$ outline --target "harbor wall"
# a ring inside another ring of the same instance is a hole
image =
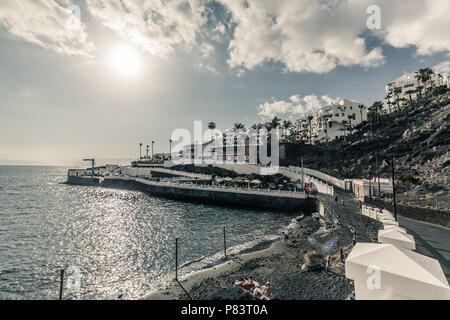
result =
[[[302,212],[308,215],[316,211],[316,198],[311,198],[291,197],[282,195],[252,192],[244,192],[237,190],[225,190],[204,188],[186,185],[175,185],[151,183],[138,179],[117,178],[93,179],[97,181],[87,181],[92,179],[80,177],[68,177],[67,183],[75,185],[84,185],[133,190],[140,191],[155,196],[178,200],[193,202],[205,203],[238,207],[247,207],[265,209],[273,211],[292,212]]]

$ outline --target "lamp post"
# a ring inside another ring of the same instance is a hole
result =
[[[139,162],[142,158],[141,152],[142,146],[144,144],[141,143],[139,143],[140,150],[139,153]]]
[[[304,159],[302,156],[301,161],[301,165],[302,181],[302,187],[304,190],[304,168],[303,159]]]
[[[378,186],[378,197],[381,197],[381,191],[380,178],[380,174],[378,162],[378,154],[376,151],[375,155],[376,163],[377,176]]]
[[[395,176],[394,161],[394,157],[391,158],[392,175],[393,193],[393,203],[394,213],[395,221],[397,221],[397,213],[396,202],[395,185]]]
[[[172,157],[172,151],[171,153],[172,147],[172,142],[173,142],[170,138],[169,143],[169,158],[171,161]]]
[[[149,157],[149,145],[147,145],[146,148],[146,158],[148,161]]]

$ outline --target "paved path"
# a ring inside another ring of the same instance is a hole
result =
[[[399,225],[405,228],[409,234],[410,234],[414,237],[416,244],[416,252],[436,259],[439,261],[448,281],[450,282],[450,229],[406,218],[400,216],[398,219]]]

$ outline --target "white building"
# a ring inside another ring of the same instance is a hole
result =
[[[314,115],[311,121],[311,129],[308,118],[303,118],[296,121],[294,125],[297,133],[297,139],[307,142],[309,141],[310,129],[312,133],[312,142],[319,140],[323,142],[332,140],[354,132],[354,127],[362,122],[367,120],[367,110],[363,107],[361,103],[345,99],[343,99],[337,103],[329,105],[322,108]]]
[[[411,93],[411,99],[416,99],[417,95],[416,93],[412,93],[420,86],[425,87],[435,86],[434,87],[445,85],[443,77],[439,74],[432,74],[430,79],[425,85],[419,81],[416,77],[418,74],[418,72],[405,72],[402,76],[388,83],[386,87],[386,91],[387,95],[391,97],[390,101],[392,107],[392,102],[398,99],[404,99],[409,100]],[[386,101],[385,104],[387,107],[387,109],[392,109]]]

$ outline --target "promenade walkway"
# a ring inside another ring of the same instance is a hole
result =
[[[439,261],[448,281],[450,282],[450,229],[443,227],[399,216],[398,221],[400,226],[405,228],[414,238],[416,243],[416,252],[436,259]]]

